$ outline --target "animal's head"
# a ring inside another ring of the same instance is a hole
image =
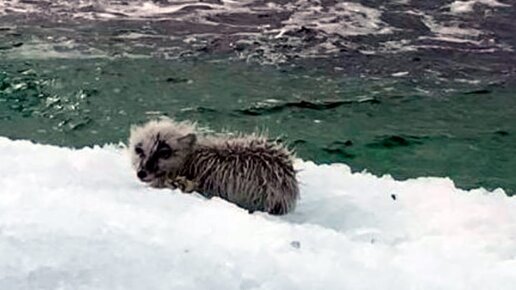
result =
[[[140,180],[144,182],[152,182],[164,176],[168,173],[176,171],[182,167],[187,156],[192,151],[196,141],[196,125],[189,122],[177,122],[167,119],[162,120],[151,121],[141,126],[132,127],[129,142],[129,147],[132,163]]]

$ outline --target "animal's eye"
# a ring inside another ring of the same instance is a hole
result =
[[[158,153],[159,158],[165,159],[169,158],[172,154],[173,153],[171,149],[169,148],[163,148],[159,150]]]
[[[140,156],[142,156],[144,153],[142,148],[138,147],[135,148],[135,153]]]

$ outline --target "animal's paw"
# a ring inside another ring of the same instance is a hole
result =
[[[186,193],[190,193],[194,191],[195,189],[195,185],[196,185],[194,181],[190,180],[183,176],[179,176],[172,180],[172,184],[174,188],[179,188],[182,192]]]
[[[163,181],[163,187],[174,189],[177,189],[178,187],[176,182],[175,181],[175,177],[174,179],[168,178]]]

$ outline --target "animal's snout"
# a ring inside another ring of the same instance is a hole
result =
[[[137,172],[137,176],[139,179],[143,179],[147,177],[147,175],[148,175],[146,171],[142,170],[141,170]]]

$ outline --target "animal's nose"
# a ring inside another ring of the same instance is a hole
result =
[[[137,172],[137,174],[138,178],[143,179],[147,176],[147,172],[143,170],[141,170]]]

